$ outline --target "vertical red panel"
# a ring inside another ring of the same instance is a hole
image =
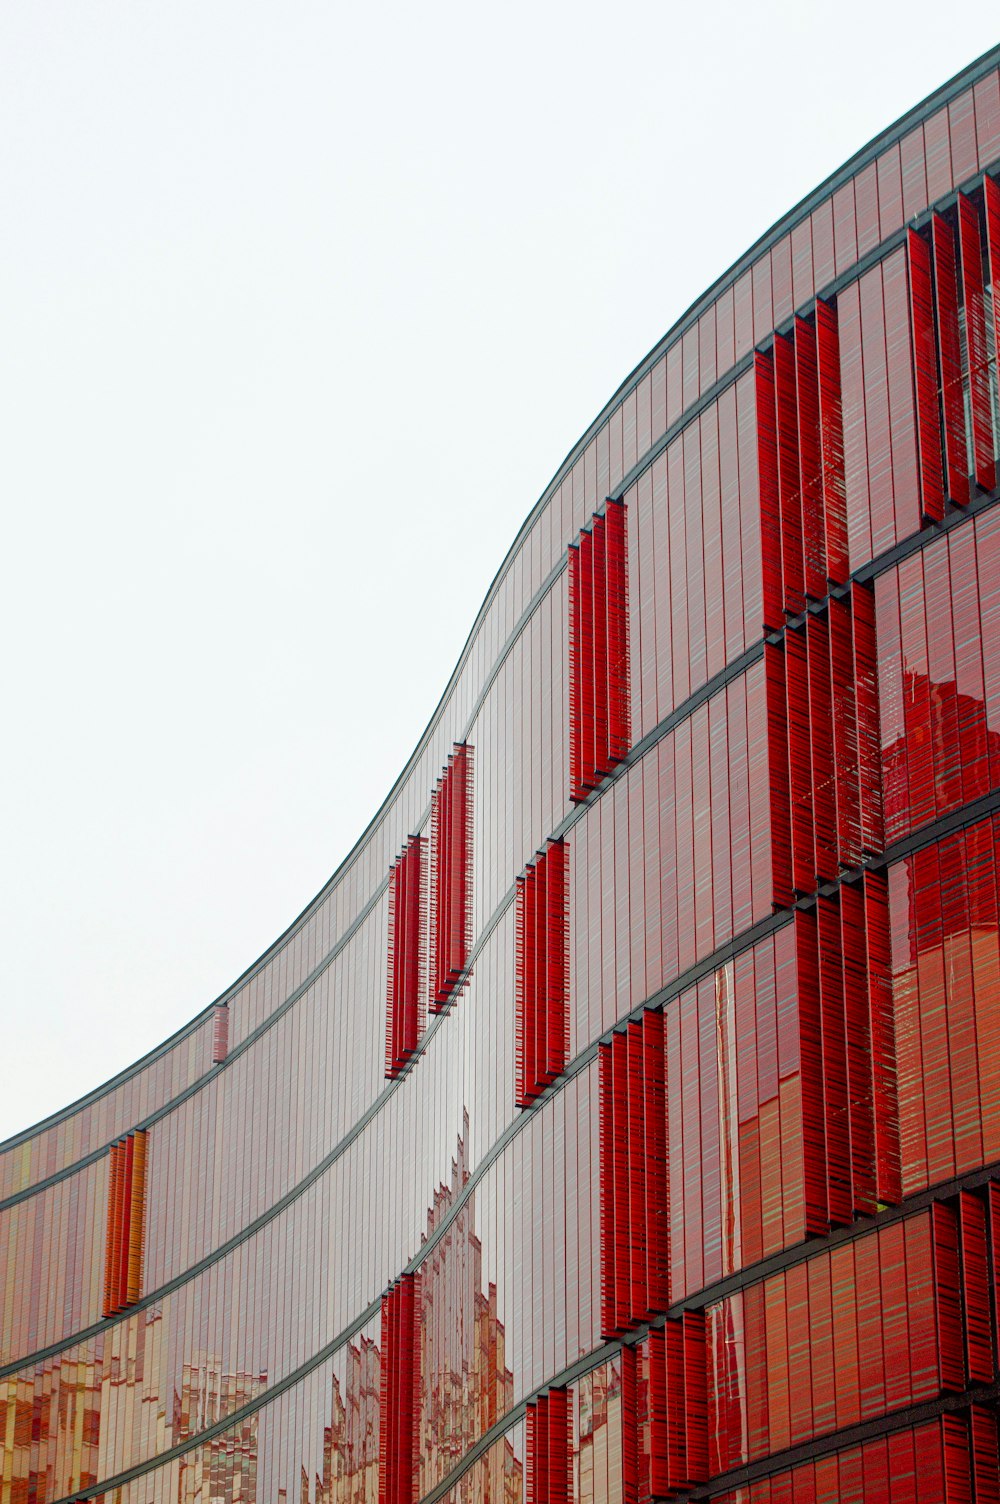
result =
[[[959,1196],[959,1239],[964,1319],[966,1374],[969,1383],[986,1384],[993,1382],[994,1370],[991,1329],[990,1295],[986,1235],[986,1209],[982,1198],[964,1190]]]
[[[121,1240],[121,1220],[123,1161],[122,1147],[118,1143],[110,1145],[109,1156],[108,1191],[106,1223],[104,1286],[102,1314],[106,1319],[117,1311],[117,1295],[119,1287],[119,1267]]]
[[[147,1134],[145,1130],[136,1130],[129,1138],[133,1153],[130,1192],[128,1207],[129,1220],[127,1266],[125,1273],[125,1304],[133,1305],[141,1298],[144,1261],[146,1190]]]
[[[834,756],[833,697],[830,650],[830,629],[826,614],[809,614],[806,623],[806,640],[810,723],[811,781],[815,845],[815,866],[817,879],[821,882],[834,880],[838,875],[837,813]]]
[[[778,472],[778,456],[775,399],[774,363],[772,357],[757,351],[754,358],[760,517],[761,521],[761,555],[764,631],[779,631],[784,625],[784,594],[782,570],[781,540],[782,536]]]
[[[784,644],[765,643],[767,734],[773,901],[775,907],[789,907],[795,901],[792,880],[788,724],[786,696],[786,658]]]
[[[641,1473],[646,1472],[648,1489],[648,1469],[641,1469],[640,1464],[639,1359],[639,1350],[633,1346],[625,1346],[621,1352],[622,1384],[621,1420],[622,1440],[622,1504],[639,1504]],[[569,1462],[569,1447],[566,1455]]]
[[[684,1312],[682,1319],[684,1354],[686,1484],[691,1487],[708,1479],[708,1417],[705,1310]]]
[[[567,1504],[572,1497],[571,1480],[571,1452],[568,1403],[569,1395],[567,1389],[551,1389],[540,1403],[545,1405],[547,1413],[547,1455],[548,1487],[545,1504]]]
[[[821,448],[826,567],[829,580],[839,584],[847,583],[850,573],[846,504],[839,340],[836,308],[818,298],[816,305],[816,341]]]
[[[801,613],[806,606],[804,559],[802,501],[800,487],[795,376],[795,350],[792,338],[775,334],[773,355],[775,383],[781,552],[785,610],[794,615]]]
[[[617,1286],[616,1255],[616,1217],[614,1168],[613,1163],[614,1096],[612,1043],[601,1042],[598,1047],[599,1083],[599,1189],[601,1296],[601,1332],[606,1337],[614,1336],[617,1327],[615,1294]]]
[[[432,796],[432,853],[431,872],[433,924],[431,998],[432,1011],[442,1011],[467,979],[467,968],[471,945],[472,907],[472,748],[463,742],[456,745]]]
[[[584,798],[582,765],[583,753],[582,723],[583,717],[583,693],[582,682],[583,662],[582,639],[582,572],[581,551],[579,543],[570,545],[568,550],[569,572],[569,628],[568,632],[569,680],[569,710],[570,796],[573,801]]]
[[[593,651],[593,681],[594,731],[593,752],[589,772],[591,788],[596,788],[611,769],[609,761],[609,690],[607,543],[606,516],[597,514],[591,524],[591,562],[593,585],[592,613]]]
[[[669,1302],[669,1191],[666,1129],[665,1050],[664,1018],[662,1011],[647,1010],[643,1016],[644,1046],[644,1081],[645,1199],[647,1279],[650,1311],[665,1311]]]
[[[949,1206],[935,1202],[931,1208],[932,1248],[934,1275],[934,1290],[939,1358],[939,1375],[942,1388],[961,1391],[964,1386],[964,1364],[962,1318],[959,1282],[959,1242],[957,1213]]]
[[[907,232],[911,327],[914,355],[918,453],[923,515],[932,521],[943,517],[944,495],[942,482],[943,466],[939,409],[939,388],[937,350],[934,328],[934,313],[930,247],[917,231],[911,228]]]
[[[379,1450],[379,1504],[413,1504],[417,1494],[417,1475],[420,1389],[419,1276],[407,1273],[382,1297]]]
[[[626,510],[624,500],[609,498],[606,509],[607,591],[607,613],[608,739],[607,760],[609,772],[627,756],[631,743],[629,638]]]
[[[129,1135],[121,1141],[123,1166],[120,1225],[119,1229],[120,1247],[117,1260],[118,1280],[118,1289],[116,1293],[116,1309],[120,1310],[126,1308],[128,1301],[127,1285],[128,1281],[129,1239],[130,1234],[134,1149],[134,1138]]]
[[[385,1075],[390,1078],[396,1077],[418,1049],[423,1022],[422,959],[424,903],[424,883],[423,838],[413,835],[389,872],[389,937],[388,950]]]
[[[974,1504],[1000,1504],[1000,1458],[998,1454],[997,1419],[994,1412],[981,1406],[973,1405],[969,1412]]]
[[[969,1436],[965,1417],[947,1414],[941,1418],[945,1495],[946,1504],[972,1504]]]
[[[973,450],[973,473],[976,484],[987,491],[992,490],[996,484],[988,357],[982,247],[978,212],[973,201],[961,192],[958,196],[958,218],[962,284],[965,313],[966,343]]]
[[[816,870],[813,816],[811,733],[808,670],[804,632],[787,630],[785,636],[786,711],[787,716],[793,888],[800,894],[812,893],[816,886]]]
[[[950,225],[939,213],[932,216],[932,242],[934,259],[936,328],[940,361],[945,463],[948,492],[954,502],[965,505],[969,499],[968,467],[958,308],[958,289],[955,235]]]
[[[821,600],[827,593],[826,527],[824,508],[823,448],[820,418],[820,400],[816,328],[808,321],[796,316],[794,338],[796,377],[798,444],[804,549],[805,593],[814,600]]]
[[[986,241],[988,273],[992,291],[994,334],[994,351],[1000,351],[1000,280],[1000,186],[987,174],[984,179],[984,201],[986,225]]]
[[[642,1022],[634,1019],[628,1023],[624,1041],[626,1049],[627,1097],[628,1196],[630,1208],[629,1267],[627,1317],[630,1325],[650,1315],[646,1274],[646,1174],[644,1130],[644,1049]]]
[[[620,1334],[631,1325],[630,1281],[631,1277],[632,1225],[632,1205],[629,1170],[632,1147],[629,1140],[628,1097],[628,1043],[626,1034],[615,1032],[611,1042],[613,1128],[611,1148],[611,1165],[614,1184],[614,1202],[615,1220],[612,1234],[615,1247],[614,1331]]]

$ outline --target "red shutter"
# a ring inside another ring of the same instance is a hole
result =
[[[570,1431],[569,1394],[566,1389],[552,1389],[526,1407],[526,1475],[525,1504],[570,1504],[572,1497],[572,1451]]]
[[[966,343],[973,449],[973,468],[976,484],[989,492],[996,486],[988,356],[982,246],[978,211],[971,199],[961,192],[958,196],[958,215],[962,286],[965,311]]]
[[[527,1107],[565,1068],[569,1052],[567,890],[567,859],[564,841],[550,841],[545,852],[526,868],[525,874],[516,880],[515,931],[516,1106]]]
[[[418,1275],[406,1274],[382,1297],[379,1453],[379,1504],[412,1504],[417,1496],[420,1382],[420,1280]]]
[[[624,501],[608,498],[605,514],[596,515],[569,551],[570,798],[581,802],[626,756],[631,743],[627,557]]]
[[[472,749],[467,743],[456,744],[432,796],[431,893],[432,902],[433,970],[431,981],[431,1009],[436,1012],[444,1009],[468,979],[468,966],[472,936]]]
[[[930,520],[938,520],[944,515],[944,495],[942,483],[943,465],[940,430],[938,365],[935,333],[930,248],[919,233],[911,228],[907,232],[911,332],[914,355],[916,423],[923,516]]]
[[[932,244],[934,257],[936,329],[940,361],[942,410],[944,419],[944,449],[948,493],[954,502],[965,505],[969,499],[968,468],[958,309],[958,290],[955,237],[952,228],[939,213],[932,216]]]
[[[796,378],[798,442],[804,546],[805,591],[812,600],[820,600],[827,595],[826,529],[824,497],[817,335],[815,324],[796,316],[794,335]]]
[[[396,1078],[418,1049],[424,1022],[422,967],[425,901],[424,876],[424,839],[419,836],[411,836],[389,873],[389,925],[385,1073],[388,1078]]]
[[[761,554],[764,631],[780,631],[784,624],[784,592],[782,572],[781,540],[782,536],[779,494],[777,437],[774,380],[774,362],[770,355],[759,352],[755,353],[755,397],[756,405],[758,476],[761,522]]]
[[[109,1191],[107,1215],[102,1315],[107,1318],[137,1303],[141,1296],[144,1256],[146,1189],[146,1164],[147,1136],[145,1130],[135,1130],[109,1148]]]
[[[822,464],[823,506],[827,578],[838,584],[846,584],[850,573],[847,526],[838,321],[835,307],[820,300],[816,301],[816,337]]]

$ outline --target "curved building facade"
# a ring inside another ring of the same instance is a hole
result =
[[[64,1112],[0,1147],[0,1504],[368,1504],[891,1500],[893,1504],[997,1500],[1000,1252],[1000,411],[1000,49],[972,66],[835,174],[713,286],[624,383],[560,468],[503,563],[427,732],[367,833],[310,907],[226,995],[150,1056]]]

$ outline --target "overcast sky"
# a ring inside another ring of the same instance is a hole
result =
[[[0,8],[0,495],[4,511],[0,613],[3,670],[0,1138],[16,1132],[106,1079],[203,1008],[286,926],[348,852],[405,762],[438,699],[497,566],[555,468],[618,384],[692,300],[780,215],[877,132],[998,39],[995,4],[795,3],[354,4],[240,0],[4,0]]]

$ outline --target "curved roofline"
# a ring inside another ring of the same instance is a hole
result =
[[[240,988],[287,944],[358,858],[388,810],[437,727],[468,658],[481,625],[525,539],[552,494],[627,393],[671,346],[693,326],[705,311],[765,253],[858,172],[935,111],[1000,66],[1000,42],[957,73],[870,140],[765,231],[761,236],[680,315],[656,344],[626,376],[559,465],[524,520],[490,584],[452,672],[423,732],[392,786],[360,835],[325,883],[279,936],[216,998],[167,1039],[113,1077],[65,1107],[0,1143],[2,1154],[69,1117],[117,1087],[171,1049],[203,1022],[214,1007],[227,1004]]]

